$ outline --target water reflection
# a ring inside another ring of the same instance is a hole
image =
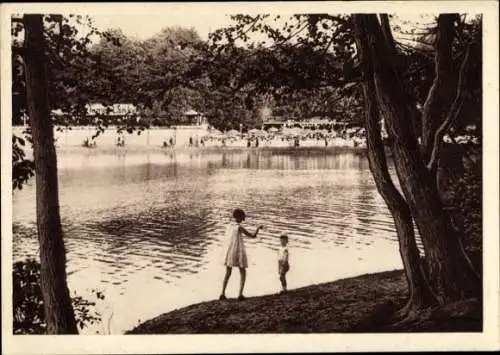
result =
[[[113,313],[113,332],[120,332],[133,326],[139,318],[144,319],[183,305],[214,297],[220,288],[223,231],[233,208],[244,207],[251,225],[262,224],[266,227],[259,238],[246,242],[249,255],[248,295],[275,292],[277,285],[275,267],[278,236],[282,233],[289,233],[292,261],[295,265],[289,283],[292,288],[362,273],[400,267],[395,233],[390,216],[373,183],[365,157],[348,152],[305,150],[262,150],[194,151],[168,151],[145,154],[121,154],[80,151],[59,154],[60,206],[68,253],[69,286],[81,294],[92,288],[102,288],[107,296],[107,310]],[[13,219],[14,241],[14,259],[21,259],[39,254],[36,238],[34,192],[33,185],[14,193]]]

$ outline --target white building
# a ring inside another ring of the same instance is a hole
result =
[[[107,115],[112,116],[124,116],[137,114],[138,110],[136,106],[130,103],[118,103],[107,106],[100,103],[92,103],[85,106],[86,110],[88,116]]]

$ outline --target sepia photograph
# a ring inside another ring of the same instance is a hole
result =
[[[500,349],[498,191],[498,3],[492,1],[464,2],[348,2],[188,3],[2,4],[2,336],[7,338],[4,353],[101,353],[251,351],[496,350]]]

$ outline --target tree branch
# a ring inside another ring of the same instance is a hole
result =
[[[382,32],[384,36],[386,43],[394,55],[396,51],[395,45],[395,41],[393,36],[392,33],[389,21],[388,16],[387,14],[380,14],[380,17]]]
[[[345,19],[340,16],[336,15],[332,15],[324,13],[319,13],[321,14],[316,14],[320,19],[324,19],[336,22],[340,25],[342,25],[351,26],[351,25],[350,21]]]
[[[335,37],[335,33],[331,38],[327,45],[325,47],[322,52],[322,55],[325,56],[327,54],[328,50],[334,41]]]
[[[255,28],[255,26],[260,19],[259,15],[257,15],[249,27],[238,36],[235,39],[234,37],[234,41],[235,41],[244,37],[249,32]]]
[[[11,46],[11,50],[13,55],[18,55],[22,58],[24,58],[28,52],[28,51],[25,47]]]
[[[436,131],[443,121],[447,111],[451,106],[453,99],[453,91],[456,84],[456,74],[452,56],[452,46],[454,38],[454,22],[457,14],[440,14],[438,20],[438,29],[435,47],[435,56],[434,60],[435,66],[435,77],[424,104],[422,118],[422,145],[421,150],[424,161],[429,162],[433,147],[433,141]]]
[[[12,17],[11,20],[12,23],[17,23],[22,24],[24,25],[25,23],[23,19],[23,18]]]
[[[62,19],[62,15],[58,20],[59,34],[56,49],[56,53],[59,54],[62,41],[63,37]]]
[[[429,48],[429,49],[422,47],[418,47],[405,43],[400,40],[396,42],[398,46],[404,49],[411,51],[418,52],[427,57],[432,59],[434,57],[432,53],[434,49]],[[420,44],[422,44],[422,42],[417,41],[413,41],[407,40],[407,42],[412,42]]]
[[[471,48],[471,44],[469,43],[463,60],[460,67],[457,89],[454,101],[444,121],[435,132],[434,138],[434,142],[431,156],[427,165],[428,170],[434,173],[437,168],[438,160],[443,138],[446,132],[449,128],[456,120],[460,112],[463,105],[463,95],[465,91],[465,73],[469,59]]]
[[[278,46],[287,42],[294,37],[306,29],[308,25],[306,22],[305,25],[300,28],[296,31],[285,38],[283,40],[276,43],[268,49],[273,49]]]
[[[47,49],[50,55],[49,59],[51,57],[60,68],[65,68],[69,65],[63,61],[63,60],[55,50],[49,46],[46,46]]]

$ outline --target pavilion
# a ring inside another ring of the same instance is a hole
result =
[[[207,123],[206,118],[204,115],[194,110],[190,109],[183,114],[186,118],[186,122],[190,125],[200,126],[205,124]]]

